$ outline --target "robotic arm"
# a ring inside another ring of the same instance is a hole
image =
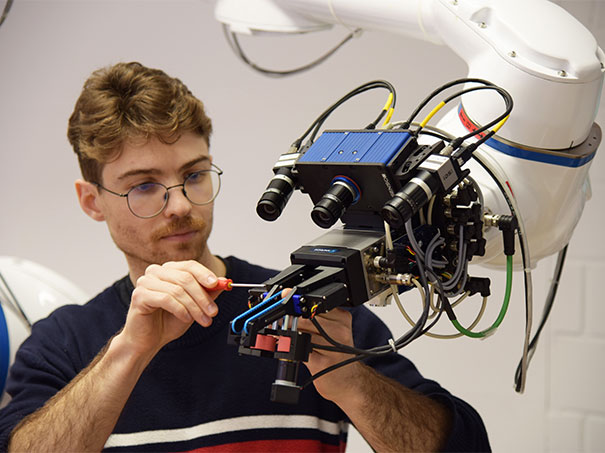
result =
[[[605,55],[589,31],[563,9],[545,0],[528,1],[411,0],[397,2],[354,0],[219,0],[216,5],[216,18],[236,32],[301,32],[316,31],[339,23],[351,28],[385,31],[447,45],[468,64],[468,77],[488,80],[508,91],[515,101],[515,111],[501,132],[484,149],[498,161],[515,193],[526,226],[532,261],[558,252],[568,242],[581,214],[587,195],[587,179],[589,164],[596,150],[594,142],[600,140],[600,130],[593,124],[600,97],[605,69]],[[452,110],[437,126],[460,136],[476,125],[483,125],[499,114],[501,108],[487,92],[463,96],[459,111]],[[486,204],[495,213],[507,206],[496,192],[485,190]],[[501,254],[501,249],[489,245],[484,261],[489,262]],[[485,181],[486,187],[493,187],[492,181]],[[557,181],[556,187],[545,181]]]
[[[508,297],[492,327],[478,333],[461,327],[447,298],[461,293],[489,295],[489,280],[469,276],[466,266],[470,261],[507,268],[507,292],[509,296],[514,252],[514,232],[519,234],[525,277],[539,259],[565,249],[589,196],[588,169],[602,138],[600,128],[594,123],[605,71],[605,56],[590,33],[562,8],[544,0],[410,0],[398,2],[355,0],[217,0],[215,16],[235,33],[300,33],[318,31],[339,23],[350,29],[379,30],[447,45],[469,65],[467,78],[448,85],[464,84],[458,107],[449,111],[433,130],[440,140],[428,143],[420,136],[434,111],[420,124],[412,122],[424,103],[404,123],[389,123],[393,97],[384,108],[387,119],[382,129],[376,129],[378,119],[363,130],[327,131],[314,140],[329,108],[307,131],[316,130],[304,144],[305,134],[275,163],[274,176],[256,209],[265,220],[277,219],[294,189],[308,193],[315,205],[311,215],[318,227],[329,228],[340,218],[345,228],[334,229],[291,254],[291,266],[266,283],[265,290],[251,290],[251,309],[232,321],[230,337],[242,353],[279,358],[281,367],[271,393],[274,400],[296,402],[300,387],[295,381],[299,362],[306,360],[312,346],[309,339],[295,330],[298,316],[309,318],[338,306],[354,306],[370,301],[381,306],[391,294],[399,305],[398,293],[417,286],[424,289],[425,309],[410,331],[392,344],[365,351],[348,351],[357,359],[398,349],[429,330],[429,283],[437,288],[439,304],[433,315],[445,312],[461,334],[480,337],[492,334],[506,312]],[[518,392],[523,390],[531,325],[528,321]],[[497,91],[505,100],[506,112],[498,102],[487,91]],[[278,297],[280,289],[294,287],[287,297]],[[437,89],[426,101],[445,90]]]
[[[308,335],[294,332],[289,323],[291,317],[310,318],[339,306],[357,306],[369,301],[376,305],[384,305],[388,296],[418,286],[424,294],[425,310],[421,318],[408,333],[385,349],[366,351],[346,349],[360,359],[369,355],[389,353],[404,346],[427,330],[428,308],[431,304],[429,281],[438,288],[441,308],[434,313],[444,312],[463,334],[475,335],[458,324],[448,297],[464,293],[489,295],[489,280],[468,276],[468,261],[485,253],[483,222],[487,219],[505,232],[505,249],[511,274],[516,217],[484,215],[480,189],[469,176],[470,170],[462,168],[478,146],[490,137],[502,125],[512,109],[512,100],[506,91],[485,81],[474,80],[479,86],[470,90],[491,89],[502,95],[507,106],[506,110],[480,130],[455,139],[445,136],[432,144],[420,144],[419,139],[435,109],[420,125],[412,127],[414,116],[395,127],[374,129],[383,116],[389,116],[395,101],[395,90],[388,82],[378,81],[363,85],[345,96],[322,114],[278,161],[274,168],[275,175],[257,206],[257,213],[266,220],[274,220],[281,214],[294,188],[308,193],[315,204],[310,216],[319,227],[330,229],[340,218],[345,227],[334,229],[292,253],[292,266],[267,282],[265,290],[251,290],[251,309],[232,321],[230,337],[242,353],[280,358],[280,374],[295,376],[299,361],[305,361],[310,350]],[[326,131],[315,140],[316,131],[330,113],[345,100],[373,88],[388,88],[391,92],[387,104],[376,120],[363,130]],[[298,388],[294,380],[278,379],[273,386],[274,398],[291,402],[296,401]],[[464,139],[483,132],[484,136],[473,144],[463,145]],[[276,300],[279,293],[286,287],[294,288],[290,295]],[[472,80],[464,79],[450,84],[434,94]],[[476,335],[483,336],[495,330],[495,326]],[[446,100],[457,99],[460,93]]]

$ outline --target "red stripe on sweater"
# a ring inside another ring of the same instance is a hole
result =
[[[340,445],[332,445],[323,443],[317,440],[298,439],[300,440],[285,439],[287,440],[263,440],[239,442],[199,448],[191,451],[198,453],[226,452],[231,453],[257,453],[274,452],[278,451],[291,453],[308,452],[344,452],[346,448],[346,443],[340,443]]]

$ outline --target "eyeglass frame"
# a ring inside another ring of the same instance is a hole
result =
[[[211,168],[207,170],[200,170],[193,172],[186,177],[183,183],[170,186],[166,186],[163,184],[158,182],[137,184],[131,188],[125,193],[119,193],[111,190],[96,182],[93,183],[99,188],[109,193],[126,199],[129,210],[135,216],[142,219],[148,219],[156,217],[164,211],[169,201],[169,190],[174,188],[181,187],[184,196],[189,202],[196,206],[203,206],[212,203],[219,194],[221,186],[221,177],[224,172],[217,166],[213,163],[211,163]],[[164,187],[166,195],[164,203],[161,209],[156,213],[150,216],[141,216],[135,213],[132,208],[128,196],[132,191],[145,184],[155,184]],[[185,189],[185,184],[189,178],[196,174],[202,173],[215,172],[218,176],[218,187],[215,193],[211,199],[203,203],[196,203],[189,198]]]

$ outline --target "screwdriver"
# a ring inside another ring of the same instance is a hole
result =
[[[237,287],[249,288],[253,288],[257,287],[259,288],[263,288],[266,286],[263,284],[259,284],[239,283],[235,283],[230,279],[224,278],[222,277],[218,279],[217,286],[213,289],[218,290],[218,289],[222,290],[229,291]]]

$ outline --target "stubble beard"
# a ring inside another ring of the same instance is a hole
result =
[[[147,267],[152,264],[163,264],[169,261],[179,261],[192,260],[201,261],[208,252],[207,243],[212,225],[212,218],[207,223],[204,219],[187,216],[177,219],[168,224],[153,231],[150,235],[142,234],[139,230],[124,228],[120,230],[119,238],[113,237],[117,247],[125,254],[131,270],[138,269],[137,273],[142,274]],[[193,230],[198,233],[191,241],[171,243],[162,238],[183,230]],[[150,239],[145,240],[146,236]]]

